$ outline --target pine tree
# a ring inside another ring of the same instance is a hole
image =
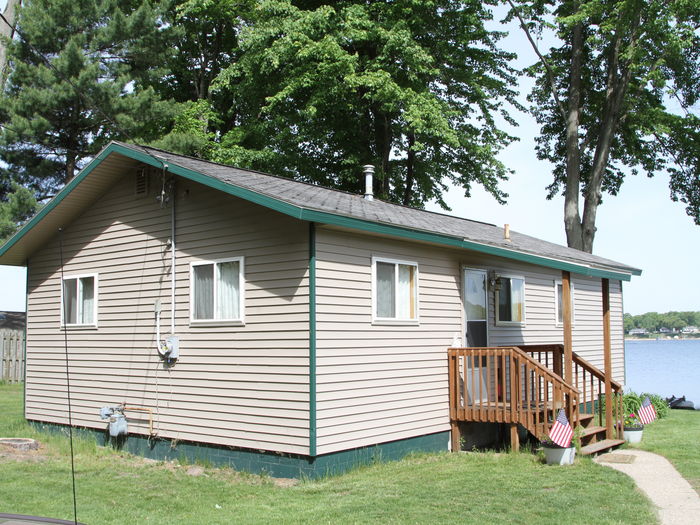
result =
[[[0,122],[3,126],[0,138],[0,158],[6,166],[1,173],[0,201],[10,189],[9,181],[31,188],[39,200],[49,197],[74,176],[87,160],[112,139],[138,138],[144,140],[162,135],[170,105],[160,101],[152,88],[145,88],[163,60],[159,37],[158,11],[147,2],[120,0],[33,0],[20,10],[17,37],[9,44],[8,55],[11,71],[0,100]]]

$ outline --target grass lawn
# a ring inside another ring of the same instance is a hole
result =
[[[96,446],[92,441],[76,440],[76,465],[78,520],[91,525],[135,523],[141,524],[320,523],[530,523],[604,524],[627,523],[638,525],[657,523],[650,506],[628,477],[584,458],[569,467],[544,466],[537,457],[526,453],[474,453],[417,455],[401,461],[360,468],[345,475],[283,486],[268,478],[240,474],[228,469],[204,468],[203,475],[189,476],[187,465],[146,461],[137,457]],[[22,387],[0,385],[0,437],[34,437],[43,445],[34,455],[14,456],[0,451],[0,511],[73,519],[67,438],[37,433],[22,420]]]
[[[676,468],[690,483],[700,495],[700,411],[678,410],[671,410],[669,416],[644,427],[642,443],[626,446],[638,448],[662,455],[671,461]]]

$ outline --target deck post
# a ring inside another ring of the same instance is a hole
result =
[[[510,438],[511,450],[518,453],[520,442],[519,444],[518,423],[510,423]]]
[[[562,307],[563,327],[564,349],[564,380],[570,384],[573,384],[573,377],[572,332],[571,303],[570,272],[566,271],[562,271]]]
[[[612,390],[612,368],[611,345],[610,308],[609,285],[609,279],[603,277],[602,282],[602,297],[603,319],[603,334],[604,356],[605,392],[605,409],[606,431],[606,439],[613,439],[613,413]]]
[[[461,433],[459,423],[455,421],[451,421],[451,452],[459,452],[461,449]]]

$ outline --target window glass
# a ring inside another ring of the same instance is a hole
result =
[[[383,261],[375,261],[375,282],[376,306],[375,317],[379,319],[409,320],[418,319],[417,298],[417,264]]]
[[[192,286],[193,290],[192,309],[192,320],[220,321],[238,321],[243,319],[242,310],[243,310],[241,289],[242,283],[242,258],[234,260],[199,264],[192,264]]]
[[[77,276],[63,279],[63,289],[62,322],[66,325],[92,325],[96,324],[96,280],[95,276]]]
[[[64,279],[64,315],[63,319],[65,324],[77,324],[77,279]]]
[[[465,297],[466,295],[466,316],[469,321],[481,321],[486,320],[486,294],[486,274],[482,272],[467,271],[467,275]]]
[[[219,308],[217,317],[221,319],[236,319],[240,318],[240,306],[239,285],[240,264],[237,260],[218,264],[219,274],[219,282],[217,298]]]
[[[499,277],[500,287],[497,293],[498,296],[497,321],[506,322],[522,323],[524,320],[524,280],[520,278],[504,277]]]
[[[395,318],[395,265],[381,262],[376,263],[377,287],[377,317],[384,318]]]
[[[194,266],[194,319],[214,319],[214,265],[212,264]]]

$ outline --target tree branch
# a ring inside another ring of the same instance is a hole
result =
[[[550,84],[552,95],[563,119],[567,120],[567,113],[565,107],[559,98],[557,94],[556,86],[554,78],[554,73],[548,62],[539,50],[537,45],[532,37],[530,32],[524,20],[520,14],[517,8],[511,0],[507,0],[513,11],[518,19],[523,30],[534,51],[537,55],[540,61],[544,66],[547,72],[547,76]]]

